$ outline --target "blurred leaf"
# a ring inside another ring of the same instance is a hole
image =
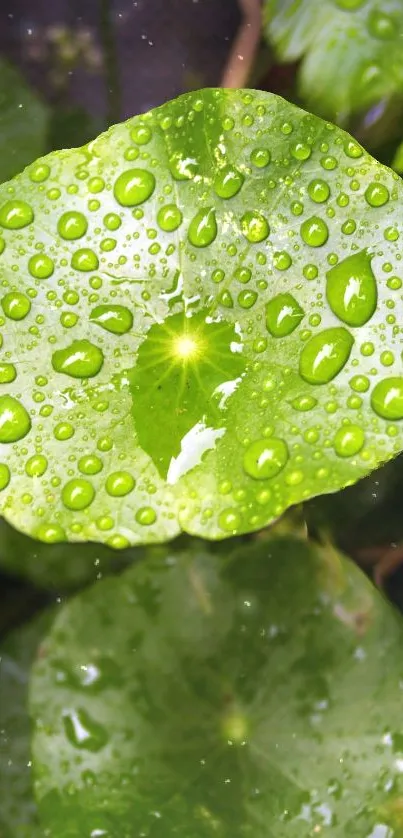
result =
[[[36,654],[38,646],[45,631],[49,629],[53,615],[49,612],[42,614],[10,635],[0,648],[0,838],[41,838],[43,832],[39,828],[31,784],[30,725],[28,713],[28,684],[31,666]]]
[[[258,92],[210,90],[185,96],[114,128],[80,150],[56,153],[37,162],[0,191],[1,254],[4,363],[0,369],[0,481],[2,514],[16,527],[43,541],[81,540],[102,541],[115,548],[171,539],[181,531],[217,539],[266,527],[291,505],[350,484],[399,452],[403,444],[403,379],[401,367],[401,337],[394,308],[399,301],[403,187],[395,174],[376,163],[350,136],[274,96]]]
[[[20,73],[4,58],[0,58],[0,182],[8,180],[39,156],[45,152],[47,144],[47,136],[49,113],[47,106],[25,82]]]
[[[402,728],[402,622],[357,568],[331,550],[319,552],[305,542],[284,538],[234,550],[229,543],[219,554],[200,542],[187,551],[153,550],[147,559],[118,578],[102,581],[76,598],[59,612],[33,671],[30,706],[35,723],[33,750],[36,797],[48,838],[99,835],[117,838],[141,835],[151,838],[307,838],[322,832],[334,838],[401,835],[403,733]]]
[[[264,10],[266,35],[276,48],[281,59],[285,61],[302,60],[299,76],[299,91],[306,104],[321,115],[345,123],[350,114],[367,108],[383,99],[388,99],[398,92],[403,93],[403,57],[401,46],[403,31],[403,6],[400,0],[301,0],[265,0]]]

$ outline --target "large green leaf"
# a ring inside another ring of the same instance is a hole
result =
[[[4,59],[0,57],[0,182],[10,178],[46,151],[49,114],[46,106],[25,82],[19,72]]]
[[[390,838],[400,835],[403,755],[401,646],[403,641],[402,622],[355,566],[335,555],[318,553],[306,543],[287,538],[216,553],[197,543],[186,553],[158,552],[120,577],[103,581],[69,603],[57,617],[33,672],[30,706],[35,723],[33,750],[35,793],[48,838],[104,835],[108,837],[218,838],[307,838],[314,835]],[[387,831],[387,824],[396,825],[397,832]]]
[[[49,628],[52,618],[51,612],[46,612],[10,635],[0,649],[0,838],[39,838],[43,834],[39,828],[31,781],[30,726],[28,711],[28,685],[31,666],[44,632]]]
[[[46,541],[91,539],[115,546],[172,538],[181,530],[215,539],[260,528],[302,499],[350,484],[402,449],[403,387],[399,310],[401,291],[402,186],[398,176],[375,162],[346,134],[270,94],[212,90],[188,95],[113,129],[81,150],[52,154],[0,189],[2,308],[3,363],[0,402],[0,502],[3,515],[18,528]]]
[[[403,31],[403,5],[401,0],[265,0],[265,30],[269,40],[273,42],[281,59],[288,61],[303,60],[299,73],[299,88],[304,101],[316,111],[325,116],[342,121],[352,112],[360,111],[383,99],[403,92],[403,60],[401,46]]]

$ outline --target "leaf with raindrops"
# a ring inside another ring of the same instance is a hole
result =
[[[58,614],[32,673],[30,707],[34,725],[32,750],[36,800],[45,832],[51,838],[71,838],[75,836],[194,838],[307,838],[322,833],[334,838],[390,838],[401,833],[403,781],[402,684],[401,652],[403,632],[401,619],[353,564],[336,554],[288,537],[241,546],[228,543],[212,547],[197,541],[185,551],[151,548],[149,557],[119,577],[101,581],[71,601]]]
[[[37,162],[0,189],[1,342],[0,387],[0,510],[15,528],[46,542],[94,540],[117,548],[172,538],[182,531],[214,539],[263,528],[293,504],[352,483],[403,449],[402,300],[402,185],[397,175],[376,162],[347,134],[269,93],[211,90],[192,93],[114,128],[82,149],[55,153]]]
[[[31,753],[30,749],[31,727],[28,712],[28,694],[30,670],[42,637],[49,628],[52,620],[52,611],[43,613],[10,634],[0,647],[0,796],[1,800],[0,815],[0,838],[41,838],[43,832],[39,826],[31,779]]]
[[[401,47],[403,31],[403,6],[401,0],[321,0],[304,0],[300,3],[293,0],[264,0],[265,33],[268,39],[276,47],[280,60],[289,61],[303,60],[298,75],[299,91],[305,103],[317,113],[344,123],[351,113],[362,111],[394,95],[401,95],[403,79],[403,61]]]

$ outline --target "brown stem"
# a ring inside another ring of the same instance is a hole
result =
[[[243,20],[231,49],[221,82],[221,86],[225,88],[241,88],[245,86],[251,70],[256,53],[260,38],[262,18],[261,15],[261,0],[238,0]]]

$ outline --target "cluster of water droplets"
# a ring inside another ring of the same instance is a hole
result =
[[[0,206],[1,295],[0,440],[4,453],[0,467],[0,488],[13,498],[13,462],[23,491],[20,502],[38,518],[34,532],[46,541],[93,530],[115,547],[126,546],[131,538],[115,528],[124,497],[133,522],[141,527],[159,526],[160,484],[156,475],[139,483],[136,466],[135,429],[130,419],[130,371],[152,324],[160,322],[163,341],[163,320],[186,307],[192,346],[192,315],[205,310],[207,321],[235,324],[241,341],[227,350],[245,357],[244,396],[252,404],[240,440],[231,439],[228,451],[235,446],[238,472],[234,483],[219,475],[219,496],[233,496],[217,513],[218,528],[225,533],[238,531],[248,515],[247,527],[261,525],[268,513],[280,514],[286,504],[314,492],[319,477],[325,485],[333,472],[322,456],[330,447],[341,463],[351,460],[360,473],[375,463],[374,434],[390,436],[390,453],[397,449],[398,423],[403,417],[403,377],[400,373],[399,326],[395,311],[402,285],[398,272],[400,230],[393,217],[399,188],[392,174],[376,166],[348,136],[264,95],[235,94],[239,113],[229,104],[225,117],[220,109],[224,93],[196,94],[117,128],[80,153],[43,159],[2,190]],[[202,355],[217,366],[214,346],[204,345],[189,359],[183,349],[176,353],[166,348],[168,367],[196,365]],[[238,421],[230,415],[238,380],[232,385],[226,376],[218,389],[222,426]],[[252,491],[260,512],[249,515],[247,493]],[[125,428],[126,449],[108,428]],[[67,533],[59,501],[73,515]],[[312,481],[306,469],[312,455],[318,462]],[[162,434],[169,434],[164,415],[157,415]],[[334,485],[341,483],[342,465],[334,471]],[[206,523],[214,514],[207,504],[202,512]],[[35,508],[38,481],[42,481],[40,506]],[[189,509],[184,503],[181,514],[185,525]],[[200,126],[212,134],[209,147]]]

